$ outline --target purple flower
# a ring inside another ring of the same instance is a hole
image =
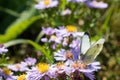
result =
[[[74,59],[74,55],[69,51],[63,50],[65,49],[60,49],[59,51],[54,53],[54,57],[56,61],[64,61],[66,65],[70,65],[73,61]]]
[[[64,9],[66,10],[62,11],[62,16],[68,15],[71,14],[71,10],[69,9]]]
[[[82,37],[84,34],[84,32],[77,32],[77,28],[74,26],[67,26],[67,28],[66,28],[63,26],[62,26],[57,29],[56,27],[55,29],[48,27],[50,28],[43,28],[42,32],[46,35],[47,35],[47,38],[42,38],[41,41],[44,42],[49,42],[47,43],[55,42],[51,44],[56,44],[54,45],[53,46],[54,50],[58,44],[61,44],[65,47],[66,46],[73,47],[70,41],[71,41],[73,40],[70,40],[78,37]],[[73,38],[70,38],[71,37]],[[70,46],[69,45],[70,43]]]
[[[94,77],[93,73],[86,73],[88,72],[85,73],[83,74],[91,80],[94,80],[95,76]]]
[[[5,48],[3,44],[0,44],[0,54],[4,53],[8,51],[8,49],[5,49]]]
[[[100,64],[100,62],[94,62],[89,64],[88,63],[88,67],[93,70],[96,71],[100,69],[101,69]]]
[[[102,1],[98,2],[95,0],[91,1],[86,1],[85,4],[90,7],[93,8],[98,8],[102,9],[103,8],[107,8],[108,6],[108,4],[103,2]]]
[[[2,80],[4,79],[7,80],[16,80],[16,76],[13,76],[12,72],[8,69],[6,68],[2,68],[4,69],[0,69],[0,77],[1,75],[0,80],[1,80],[2,77]]]
[[[62,29],[61,26],[59,29],[55,29],[55,31],[56,35],[64,37],[72,36],[75,37],[80,37],[84,35],[84,32],[77,32],[77,28],[74,26],[68,25],[68,27],[67,25],[65,29],[63,25]]]
[[[73,60],[75,61],[79,60],[80,52],[80,47],[75,47],[77,48],[71,48],[70,51],[73,55]]]
[[[72,41],[72,43],[68,46],[71,48],[80,48],[81,42],[81,41],[78,37],[78,39]]]
[[[73,42],[69,45],[70,47],[70,51],[73,55],[74,56],[73,60],[77,61],[77,59],[78,61],[81,53],[80,46],[81,48],[81,41],[79,37],[77,39],[72,41]]]
[[[87,0],[71,0],[74,2],[79,2],[77,3],[81,2],[85,2]]]
[[[41,1],[37,4],[35,6],[36,9],[41,9],[42,10],[48,8],[56,7],[58,4],[59,3],[58,0],[39,0]]]
[[[52,49],[55,50],[56,50],[57,43],[53,43],[55,44],[51,45]]]
[[[29,57],[25,59],[25,64],[26,62],[28,66],[32,66],[35,65],[36,61],[36,59],[34,58]]]
[[[42,31],[45,35],[50,35],[54,34],[54,29],[50,27],[46,28],[44,28],[43,26]]]
[[[54,42],[60,44],[62,40],[62,37],[60,36],[56,37],[58,36],[52,35],[49,40],[48,42]]]
[[[87,0],[67,0],[69,3],[70,1],[79,3],[80,2],[85,2]]]
[[[72,71],[72,69],[64,64],[65,63],[58,63],[51,66],[54,68],[54,71],[56,74],[58,76],[63,73],[66,73],[67,75],[71,75],[70,74]]]
[[[27,63],[23,62],[20,63],[19,63],[12,65],[8,65],[7,67],[11,70],[17,72],[18,71],[23,72],[29,70],[28,66],[27,68]]]
[[[55,60],[60,61],[65,61],[66,59],[66,55],[65,57],[66,51],[65,49],[61,49],[57,52],[54,52],[54,56]]]
[[[42,43],[43,42],[47,42],[49,40],[46,38],[41,38]]]
[[[72,73],[76,72],[74,71],[81,72],[87,77],[91,80],[94,80],[94,77],[93,73],[101,68],[100,65],[100,63],[98,62],[93,62],[87,65],[83,63],[78,62],[74,62],[74,63],[70,65],[72,69]]]
[[[43,63],[39,63],[37,66],[32,68],[32,70],[29,70],[27,73],[27,77],[26,75],[27,79],[28,80],[41,80],[41,79],[46,77],[47,76],[51,77],[49,78],[54,78],[55,76],[55,72],[54,68],[49,65],[50,64]]]
[[[66,35],[66,30],[64,26],[60,26],[57,30],[57,27],[55,30],[56,36],[62,36],[62,38],[65,33]]]
[[[69,45],[70,46],[70,50],[68,50],[68,51],[64,49],[60,49],[59,51],[54,53],[54,58],[58,61],[72,60],[74,60],[72,61],[76,60],[74,61],[79,60],[80,50],[80,44],[81,42],[78,38],[77,40],[73,41],[75,40],[72,41],[74,42]]]

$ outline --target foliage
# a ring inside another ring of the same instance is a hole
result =
[[[44,43],[40,41],[42,37],[45,37],[41,31],[43,26],[44,27],[51,27],[58,28],[58,26],[63,26],[72,25],[77,26],[78,31],[85,31],[89,32],[92,39],[93,40],[97,40],[103,36],[106,40],[103,51],[102,52],[97,59],[101,62],[102,66],[102,68],[99,73],[96,73],[97,77],[97,80],[108,80],[106,79],[113,80],[119,80],[120,78],[120,74],[119,70],[120,66],[119,67],[120,61],[120,44],[119,46],[120,34],[119,30],[120,13],[119,6],[120,8],[119,0],[105,0],[107,1],[109,5],[107,9],[100,9],[90,8],[85,5],[86,4],[80,3],[71,3],[73,2],[68,3],[67,1],[63,0],[58,0],[61,2],[60,3],[57,7],[45,9],[43,10],[35,10],[34,5],[39,2],[36,0],[31,1],[23,0],[17,0],[19,1],[14,0],[10,2],[8,1],[9,3],[6,7],[4,3],[8,0],[1,0],[0,3],[1,4],[0,9],[0,15],[1,15],[3,19],[0,19],[1,22],[0,27],[1,25],[0,30],[2,34],[0,36],[0,43],[5,45],[5,46],[9,48],[9,52],[8,56],[13,60],[7,62],[8,59],[3,58],[1,64],[3,67],[2,63],[13,63],[18,62],[22,60],[26,57],[28,56],[37,57],[37,58],[40,62],[42,61],[54,63],[51,61],[53,60],[51,55],[52,51],[51,49],[50,51],[49,47],[45,47],[49,45]],[[61,16],[61,12],[65,10],[66,8],[70,9],[72,13],[69,15]],[[41,53],[41,51],[43,55],[38,57],[38,53]],[[22,56],[22,58],[20,57],[18,56]]]

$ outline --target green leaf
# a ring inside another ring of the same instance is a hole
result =
[[[32,9],[23,12],[20,17],[16,20],[14,21],[16,22],[14,22],[9,26],[5,32],[5,34],[4,35],[0,35],[0,43],[4,43],[13,39],[14,39],[22,33],[33,23],[37,20],[41,18],[38,16],[34,16],[35,10],[34,8],[30,8]]]
[[[43,34],[42,30],[38,35],[36,39],[35,38],[35,42],[37,42],[38,43],[43,35]]]
[[[20,16],[20,14],[10,9],[4,8],[0,6],[0,11],[2,11],[9,14],[13,16],[18,17]]]

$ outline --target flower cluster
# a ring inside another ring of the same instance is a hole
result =
[[[89,44],[88,42],[90,42],[89,37],[86,33],[87,32],[78,32],[78,30],[75,26],[71,25],[67,25],[65,24],[73,24],[73,22],[78,20],[79,19],[83,22],[78,21],[82,26],[85,22],[81,19],[85,16],[80,14],[84,14],[84,11],[81,9],[80,11],[80,6],[84,5],[91,8],[98,8],[102,9],[108,7],[108,4],[101,1],[99,2],[96,0],[66,0],[63,2],[64,0],[38,0],[39,2],[34,7],[40,11],[40,15],[41,19],[45,18],[46,19],[42,21],[46,23],[46,21],[51,21],[51,26],[53,26],[55,22],[55,26],[59,25],[59,21],[56,20],[60,20],[60,24],[62,21],[66,20],[65,23],[61,24],[61,25],[65,25],[67,26],[60,26],[55,28],[49,27],[42,27],[42,37],[38,35],[38,42],[40,39],[41,45],[40,43],[40,47],[38,43],[30,41],[29,40],[25,41],[33,45],[37,50],[41,50],[42,51],[38,51],[42,54],[38,54],[37,58],[28,57],[24,59],[25,60],[18,63],[12,64],[7,64],[6,60],[4,57],[6,52],[8,51],[3,44],[0,44],[0,56],[2,56],[2,58],[0,62],[0,80],[66,80],[82,80],[86,77],[90,79],[90,80],[94,80],[95,79],[94,72],[99,71],[97,70],[101,69],[100,64],[99,62],[95,61],[96,56],[99,54],[102,49],[104,41],[104,39],[101,39],[94,43],[93,42],[94,45]],[[88,11],[87,13],[85,11],[85,15],[87,15],[87,14],[92,11]],[[54,9],[55,7],[55,11],[50,11]],[[85,47],[81,47],[84,45],[85,42]],[[51,20],[53,20],[53,24],[52,22]],[[85,8],[87,7],[82,6]],[[71,15],[70,17],[68,16]],[[50,16],[51,18],[48,17]],[[40,48],[42,49],[37,49]],[[83,51],[86,50],[85,52]]]
[[[81,44],[80,39],[76,38],[78,37],[82,37],[84,33],[85,32],[77,32],[77,29],[73,26],[67,26],[66,28],[64,27],[59,27],[59,29],[54,29],[49,27],[47,28],[43,28],[43,32],[46,36],[48,38],[44,38],[40,39],[44,42],[48,42],[49,43],[54,42],[54,44],[62,44],[63,48],[65,46],[69,46],[67,47],[68,49],[61,48],[63,49],[61,49],[56,52],[54,52],[54,57],[57,63],[53,64],[41,63],[39,63],[34,67],[26,73],[26,80],[36,80],[45,79],[43,80],[49,79],[47,80],[54,79],[63,79],[59,76],[63,76],[65,80],[66,78],[67,80],[67,76],[73,80],[78,79],[82,79],[81,75],[83,74],[84,75],[90,79],[91,80],[95,79],[94,78],[94,77],[93,73],[98,70],[101,69],[100,64],[99,62],[92,62],[88,64],[84,63],[79,57],[83,57],[79,55],[81,54],[80,51],[80,46]],[[66,40],[68,41],[63,41],[67,38],[70,38],[68,39]],[[71,42],[73,43],[70,43]]]
[[[56,49],[57,44],[58,45],[62,45],[64,47],[69,47],[73,48],[77,46],[80,42],[79,39],[75,39],[78,37],[79,37],[83,36],[84,32],[77,32],[77,28],[74,26],[68,25],[67,27],[66,25],[66,29],[64,26],[60,26],[59,29],[55,28],[55,29],[48,27],[50,28],[43,28],[42,31],[46,36],[46,38],[42,38],[41,41],[43,42],[47,42],[51,44],[53,49]]]
[[[68,4],[69,2],[78,3],[83,3],[89,7],[94,8],[107,8],[108,6],[108,4],[101,1],[99,2],[95,0],[90,1],[92,0],[67,0]],[[48,8],[52,8],[58,6],[59,2],[58,0],[40,0],[38,4],[35,5],[36,10],[37,9],[41,9],[42,10]],[[71,11],[69,10],[65,11],[61,14],[63,15],[67,14],[71,14]]]
[[[88,7],[95,8],[107,8],[108,6],[108,4],[101,1],[99,2],[95,0],[68,0],[68,3],[70,1],[80,3],[80,2],[84,2]]]
[[[101,70],[100,63],[98,62],[92,62],[88,64],[84,63],[84,61],[79,58],[83,56],[80,56],[81,52],[80,53],[81,38],[79,38],[83,36],[84,32],[77,32],[77,29],[73,26],[67,26],[66,28],[64,27],[59,27],[59,29],[54,29],[49,27],[47,28],[43,28],[43,32],[46,36],[48,38],[44,38],[40,39],[44,42],[48,42],[49,43],[54,42],[54,44],[62,44],[63,48],[53,53],[55,61],[54,64],[50,64],[41,62],[36,65],[32,63],[34,63],[37,61],[30,58],[25,59],[25,62],[30,65],[35,65],[28,69],[26,69],[22,64],[22,68],[21,69],[25,69],[25,74],[23,74],[17,77],[17,80],[25,79],[26,80],[41,80],[41,79],[45,80],[58,79],[62,79],[62,78],[66,79],[68,78],[73,80],[78,79],[80,79],[79,80],[83,78],[82,75],[86,76],[87,77],[91,80],[93,80],[95,78],[93,74],[94,72],[99,70],[100,68]],[[69,37],[70,38],[66,43],[66,45],[63,45],[64,40]],[[65,48],[64,47],[64,46],[68,46],[67,49]],[[19,67],[19,71],[20,71],[20,65]],[[72,43],[69,42],[73,41],[72,42]],[[12,67],[11,70],[13,70]],[[23,63],[22,61],[21,64]],[[53,36],[54,34],[54,38]],[[14,68],[15,70],[15,67]]]
[[[63,26],[62,26],[58,28],[53,28],[49,27],[47,28],[42,28],[42,32],[44,33],[45,37],[40,40],[47,43],[48,43],[52,45],[57,45],[55,46],[61,45],[61,47],[60,48],[52,47],[52,49],[57,49],[53,52],[54,60],[55,60],[54,63],[47,63],[41,62],[37,63],[37,59],[30,57],[29,57],[25,59],[19,63],[13,64],[9,64],[8,63],[7,68],[1,68],[0,71],[0,78],[7,80],[42,80],[61,79],[65,79],[80,80],[84,79],[83,75],[84,76],[88,77],[90,80],[94,80],[95,77],[93,73],[98,70],[101,69],[100,64],[100,63],[95,61],[91,62],[85,62],[85,59],[88,60],[90,59],[83,58],[86,56],[81,53],[81,48],[83,37],[87,33],[83,32],[78,32],[76,27],[71,25],[65,27]],[[5,52],[8,50],[3,46],[0,48],[1,52]],[[92,57],[89,55],[88,55],[89,57],[86,58]],[[21,73],[19,74],[15,75],[17,74],[15,73]],[[98,43],[97,41],[96,44]],[[99,42],[102,43],[104,42]],[[95,48],[94,50],[96,51]],[[91,54],[93,53],[92,51]],[[97,47],[96,49],[98,49]]]

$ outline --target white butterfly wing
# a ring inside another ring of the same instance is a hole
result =
[[[103,47],[103,45],[105,41],[105,39],[99,39],[97,42],[92,45],[91,46],[88,50],[84,56],[83,54],[82,61],[86,64],[88,64],[94,61],[97,56],[98,56],[101,51]]]
[[[90,47],[91,43],[90,45],[90,41],[89,34],[88,33],[84,33],[84,34],[81,41],[81,54],[83,54],[84,55]]]

